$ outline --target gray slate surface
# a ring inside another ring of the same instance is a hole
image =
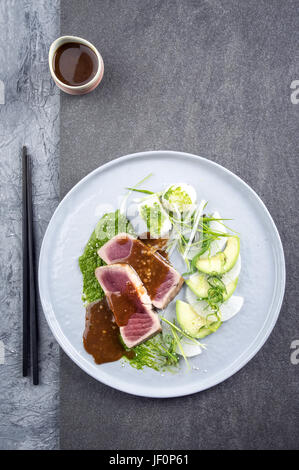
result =
[[[49,45],[59,33],[59,0],[26,0],[26,2],[14,0],[0,0],[0,79],[4,85],[5,99],[0,98],[0,215],[1,222],[0,239],[0,338],[4,345],[5,351],[4,365],[0,363],[0,449],[52,449],[58,447],[58,394],[59,388],[58,379],[59,349],[49,329],[41,309],[39,307],[40,331],[40,385],[34,388],[31,378],[22,378],[22,207],[22,180],[21,147],[26,144],[33,163],[33,192],[35,235],[38,251],[46,228],[59,199],[58,165],[59,149],[59,94],[50,77],[47,59]]]
[[[135,397],[110,389],[86,375],[62,353],[61,362],[61,448],[66,449],[245,449],[298,448],[299,409],[298,404],[299,367],[290,363],[290,345],[292,340],[299,339],[298,310],[298,229],[297,218],[298,198],[295,186],[298,179],[297,149],[298,105],[291,104],[290,83],[299,76],[296,62],[298,51],[295,38],[298,27],[298,2],[273,0],[227,1],[163,0],[95,1],[63,0],[61,14],[61,32],[84,36],[97,45],[104,58],[105,74],[102,85],[90,95],[78,98],[62,95],[61,122],[61,190],[62,196],[89,171],[116,157],[133,152],[152,149],[175,149],[205,156],[233,171],[249,183],[264,200],[278,226],[285,248],[288,278],[286,295],[279,320],[269,340],[253,360],[241,371],[225,382],[205,392],[184,398],[156,400]]]

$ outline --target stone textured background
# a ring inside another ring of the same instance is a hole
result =
[[[61,447],[65,449],[253,449],[298,448],[299,409],[298,405],[299,367],[290,363],[290,343],[299,337],[298,306],[298,158],[298,106],[291,102],[291,82],[299,78],[297,37],[298,18],[298,0],[100,0],[64,0],[61,4],[61,33],[72,33],[87,38],[99,48],[105,63],[105,75],[102,83],[92,94],[75,99],[65,94],[61,95],[61,164],[60,179],[62,195],[91,170],[116,157],[143,150],[170,149],[184,151],[206,157],[233,171],[251,185],[268,207],[281,235],[286,255],[287,275],[287,289],[279,319],[269,339],[260,351],[242,370],[218,386],[188,397],[158,400],[130,396],[101,384],[80,370],[65,354],[61,354],[60,411],[61,415],[60,436]]]
[[[5,363],[0,365],[0,449],[52,449],[58,447],[58,346],[51,334],[40,308],[39,310],[40,328],[40,385],[35,387],[31,383],[31,378],[22,378],[22,301],[21,297],[22,269],[22,208],[21,147],[26,144],[33,161],[33,189],[35,233],[38,250],[49,220],[59,200],[58,175],[59,111],[59,94],[50,77],[48,66],[48,49],[50,44],[59,34],[59,0],[0,0],[0,79],[4,83],[5,93],[5,104],[0,104],[0,216],[1,220],[0,243],[0,339],[5,345]]]
[[[47,60],[48,46],[59,34],[60,0],[0,0],[0,78],[5,86],[5,104],[0,104],[0,340],[5,344],[5,363],[0,365],[0,449],[53,449],[58,447],[60,431],[62,448],[221,448],[298,448],[298,367],[290,363],[290,342],[299,338],[298,319],[298,132],[298,106],[290,102],[290,83],[299,78],[297,34],[298,30],[298,2],[275,0],[63,0],[61,9],[62,33],[83,35],[98,46],[104,57],[105,73],[103,83],[93,94],[83,97],[62,96],[62,150],[61,195],[65,193],[90,170],[113,158],[139,150],[170,148],[203,155],[222,164],[245,179],[264,200],[278,226],[285,248],[287,268],[287,290],[281,315],[272,335],[260,352],[246,367],[229,380],[210,390],[182,399],[152,400],[129,396],[98,383],[83,372],[63,354],[61,372],[61,426],[58,420],[58,397],[59,393],[58,350],[40,310],[41,386],[32,387],[30,380],[21,378],[21,151],[22,144],[27,145],[33,160],[34,216],[38,248],[48,222],[58,202],[59,93],[50,78]]]

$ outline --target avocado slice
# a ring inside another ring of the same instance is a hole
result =
[[[223,252],[225,254],[226,260],[223,273],[227,272],[232,269],[232,268],[235,264],[238,258],[240,251],[240,241],[239,237],[235,236],[231,237],[228,237],[227,244]]]
[[[177,299],[176,305],[176,309],[177,319],[179,324],[184,331],[189,335],[194,338],[203,338],[208,335],[214,332],[218,329],[221,324],[220,320],[213,322],[208,322],[205,317],[198,315],[192,307],[187,303]]]
[[[226,293],[224,293],[223,298],[224,299],[223,302],[227,301],[232,295],[237,287],[238,281],[239,278],[237,276],[237,278],[226,285]]]
[[[199,258],[196,263],[196,266],[199,271],[208,274],[217,274],[221,275],[232,269],[238,258],[240,250],[240,242],[239,237],[234,236],[228,237],[226,246],[223,252],[219,252],[215,255],[209,258],[203,259]]]
[[[204,299],[208,297],[208,291],[211,286],[209,284],[207,280],[205,275],[201,273],[197,273],[189,278],[189,279],[185,281],[187,285],[196,296],[200,299]]]
[[[208,296],[208,292],[211,287],[206,277],[203,273],[197,273],[185,281],[187,285],[190,289],[197,297],[199,299],[206,299]],[[226,289],[226,293],[223,294],[223,302],[229,299],[235,290],[237,286],[238,281],[238,277],[225,285]]]

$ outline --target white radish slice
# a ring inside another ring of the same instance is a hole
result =
[[[186,300],[189,304],[193,306],[194,305],[198,303],[200,304],[203,303],[203,305],[206,305],[206,302],[202,301],[198,301],[196,294],[187,287],[186,292]]]
[[[210,244],[210,248],[200,257],[203,259],[213,256],[218,252],[223,250],[226,244],[226,237],[222,237],[217,240],[215,240]],[[227,233],[227,231],[223,224],[218,221],[211,221],[210,224],[210,229],[216,232],[220,232]],[[219,219],[222,217],[220,215],[217,211],[213,213],[213,217]]]
[[[222,322],[229,320],[237,314],[241,309],[244,303],[244,298],[240,296],[232,296],[225,302],[220,306],[221,320]]]
[[[188,357],[192,357],[198,355],[202,353],[202,347],[201,349],[200,345],[197,345],[193,342],[187,338],[183,338],[181,341],[181,345],[184,351],[185,356]],[[179,347],[177,345],[176,352],[176,353],[182,356],[182,353]]]
[[[220,305],[221,322],[227,321],[238,313],[242,307],[244,302],[244,298],[240,296],[234,296],[234,295],[227,300],[227,301]],[[189,303],[198,314],[204,317],[213,313],[212,309],[208,306],[206,301],[202,300],[198,301],[195,294],[191,290],[187,288],[186,297],[187,302]],[[209,319],[213,319],[210,316]]]

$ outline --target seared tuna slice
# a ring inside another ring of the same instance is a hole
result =
[[[125,233],[122,233],[114,237],[99,249],[98,254],[107,264],[120,263],[126,263],[132,266],[138,274],[148,293],[154,306],[160,309],[164,309],[168,304],[177,294],[181,288],[184,281],[178,272],[162,257],[158,253],[154,253],[151,249],[142,242]]]
[[[127,264],[115,264],[99,267],[95,270],[95,274],[107,297],[111,310],[112,310],[117,324],[120,328],[121,335],[127,347],[131,348],[139,344],[153,336],[161,330],[160,322],[157,314],[153,311],[151,301],[137,273]]]

